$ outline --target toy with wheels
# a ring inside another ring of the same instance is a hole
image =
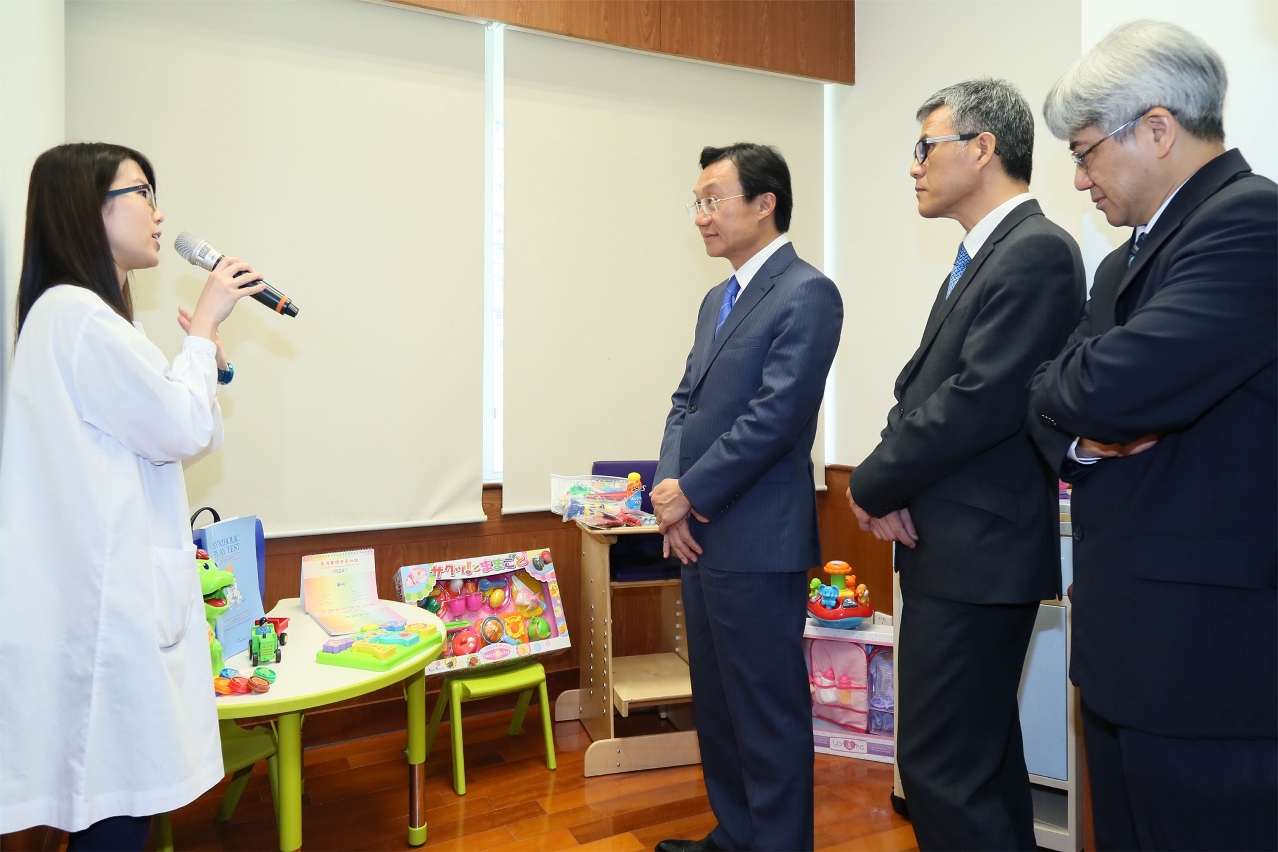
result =
[[[873,615],[868,589],[864,584],[856,585],[856,577],[851,572],[850,566],[845,562],[835,560],[826,564],[824,569],[830,578],[830,584],[823,584],[817,577],[811,580],[808,613],[820,626],[838,629],[855,629],[860,627],[865,619]]]
[[[282,659],[281,647],[284,643],[286,636],[276,633],[276,624],[264,617],[257,620],[250,637],[250,662],[255,667],[265,662],[281,663]]]

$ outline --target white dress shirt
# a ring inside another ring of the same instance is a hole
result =
[[[790,242],[788,235],[783,233],[745,262],[740,268],[733,271],[739,285],[738,299],[748,284],[770,257],[779,249]]]
[[[962,243],[967,250],[969,258],[974,258],[997,227],[1010,212],[1021,204],[1034,198],[1030,193],[1024,192],[1004,202],[985,215],[966,235]]]

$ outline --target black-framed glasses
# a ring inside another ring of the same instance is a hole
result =
[[[918,140],[914,148],[914,159],[920,166],[924,163],[933,145],[940,142],[955,141],[968,141],[979,136],[981,132],[970,132],[972,133],[955,134],[933,137],[926,137]]]
[[[1145,113],[1142,113],[1121,125],[1098,141],[1081,152],[1071,152],[1070,157],[1074,165],[1085,173],[1089,170],[1086,160],[1087,155],[1089,154],[1105,141],[1117,134],[1143,117]]]
[[[140,193],[147,201],[154,211],[158,209],[155,191],[150,184],[141,184],[108,191],[105,196],[104,200],[131,193]]]

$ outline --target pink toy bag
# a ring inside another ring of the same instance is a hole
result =
[[[807,639],[808,670],[812,691],[814,715],[853,732],[863,733],[867,731],[869,704],[868,675],[868,656],[865,646],[856,643],[831,640]]]

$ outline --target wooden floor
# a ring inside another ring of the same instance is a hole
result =
[[[698,765],[586,779],[582,774],[583,755],[590,741],[578,722],[555,724],[558,771],[546,771],[539,723],[534,706],[519,737],[507,738],[508,712],[465,720],[467,795],[458,798],[452,790],[447,727],[442,727],[428,762],[428,850],[542,852],[570,849],[611,850],[618,852],[648,849],[668,837],[702,838],[715,825]],[[307,749],[304,754],[304,850],[407,850],[407,800],[406,735],[403,731]],[[891,811],[892,765],[817,755],[815,775],[816,849],[892,852],[917,848],[910,824]],[[224,783],[172,816],[175,844],[177,850],[268,850],[277,848],[276,828],[263,763],[252,778],[229,824],[212,821],[224,789]],[[65,848],[65,833],[35,830],[5,837],[4,850]]]

